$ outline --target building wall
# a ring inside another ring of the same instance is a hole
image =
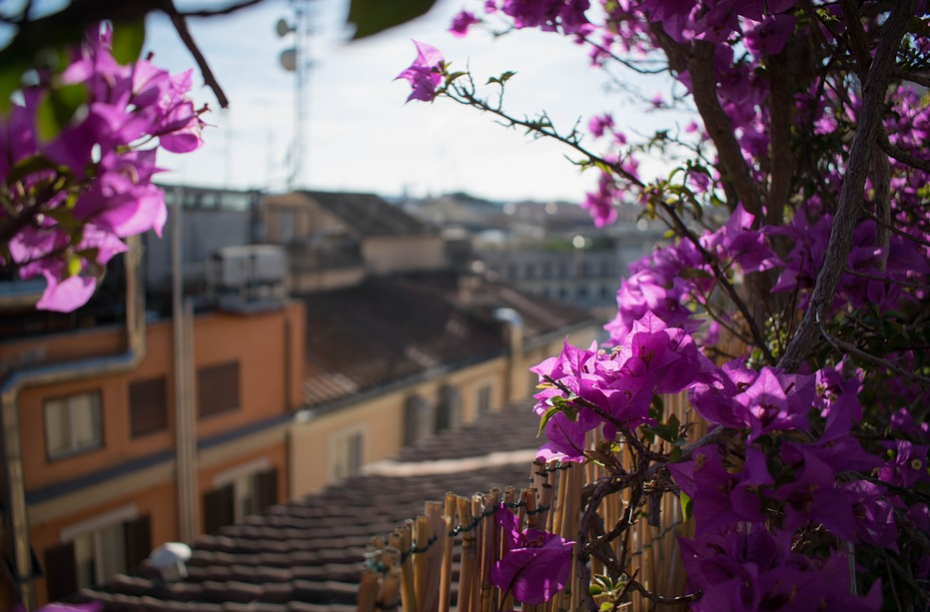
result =
[[[59,544],[67,531],[110,514],[127,514],[137,517],[148,515],[151,521],[151,538],[153,547],[164,542],[177,540],[178,529],[178,520],[177,513],[168,509],[176,508],[177,493],[174,481],[169,479],[136,491],[127,491],[124,495],[112,498],[103,503],[99,503],[51,520],[33,523],[30,530],[32,545],[39,557],[40,561],[44,563],[43,555],[45,551]],[[35,582],[38,600],[40,605],[48,602],[47,580],[44,576]]]
[[[362,463],[366,464],[389,458],[405,446],[405,413],[409,398],[417,396],[433,409],[440,404],[443,386],[449,385],[459,390],[461,401],[461,423],[466,424],[478,418],[482,389],[490,385],[489,408],[493,411],[512,401],[524,400],[535,393],[536,375],[529,372],[529,368],[562,351],[564,337],[556,337],[543,343],[535,342],[511,363],[510,356],[504,356],[386,393],[314,418],[311,410],[303,413],[292,425],[289,433],[290,493],[293,498],[317,491],[333,481],[334,458],[339,440],[360,431],[363,440]],[[588,347],[600,330],[592,325],[569,334],[567,341],[576,346]],[[526,418],[535,418],[529,412]]]
[[[343,222],[320,208],[314,201],[299,192],[263,197],[261,214],[265,231],[265,240],[274,243],[284,243],[309,237],[321,232],[339,232],[348,231]]]
[[[442,238],[437,235],[418,236],[369,237],[362,242],[362,251],[367,269],[377,274],[441,269],[445,267],[445,247]]]
[[[175,458],[175,382],[172,322],[164,321],[147,325],[145,354],[137,368],[128,373],[89,377],[58,384],[24,388],[17,397],[25,483],[32,546],[43,565],[48,551],[61,543],[62,536],[116,513],[118,520],[149,515],[151,547],[180,538]],[[195,317],[193,347],[195,366],[198,370],[218,364],[239,362],[239,409],[197,420],[199,478],[197,496],[203,516],[203,496],[214,487],[216,475],[251,467],[276,470],[276,502],[287,498],[287,459],[285,448],[288,412],[301,404],[304,326],[303,304],[295,301],[276,311],[245,315],[216,313]],[[85,392],[99,392],[102,446],[53,459],[49,456],[46,427],[47,402]],[[121,329],[98,329],[0,345],[0,359],[9,362],[18,354],[44,355],[48,359],[97,357],[126,350]],[[165,381],[166,426],[161,430],[133,437],[131,433],[130,386],[136,382],[161,378]],[[45,580],[35,583],[40,603],[48,599]],[[195,391],[193,411],[198,411]]]
[[[25,389],[18,397],[22,439],[36,442],[23,445],[23,455],[27,490],[69,480],[78,476],[173,448],[175,406],[172,327],[169,321],[148,324],[146,353],[138,369],[128,374],[93,377],[60,384]],[[283,310],[246,316],[217,313],[198,317],[195,326],[194,348],[196,368],[232,362],[239,362],[240,410],[198,419],[197,437],[204,438],[273,417],[300,403],[303,326],[302,303],[294,302]],[[100,391],[103,447],[59,459],[49,459],[46,447],[44,404],[49,400],[90,391]],[[132,382],[165,377],[168,425],[164,430],[133,439],[130,434],[129,387]],[[74,343],[86,344],[92,334],[82,333],[48,338],[48,348]],[[108,330],[100,335],[110,336],[113,332]]]
[[[437,405],[443,385],[451,385],[461,392],[461,423],[472,422],[478,415],[478,403],[481,387],[490,386],[490,409],[497,410],[504,402],[505,378],[507,374],[506,359],[502,357],[378,396],[315,418],[295,421],[290,432],[289,451],[291,466],[291,496],[297,497],[317,491],[330,482],[333,468],[333,446],[340,437],[355,431],[362,432],[364,441],[363,462],[369,463],[388,458],[399,451],[405,444],[404,415],[408,398],[418,396],[431,406]]]

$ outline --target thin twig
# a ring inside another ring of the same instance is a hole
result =
[[[930,289],[930,285],[925,285],[898,280],[885,277],[881,277],[857,271],[847,268],[846,272],[855,276],[871,280],[907,287],[916,290],[923,290]]]
[[[187,26],[185,17],[178,12],[172,0],[168,0],[166,11],[179,36],[196,61],[201,72],[205,83],[214,93],[221,108],[228,108],[229,102],[222,88],[216,79],[208,63],[193,38]]]
[[[699,590],[693,593],[685,595],[673,597],[667,597],[653,593],[647,589],[631,577],[628,583],[632,589],[636,591],[649,600],[662,605],[676,605],[683,604],[695,601],[699,599],[703,596],[703,590]]]
[[[828,332],[822,322],[819,322],[820,332],[830,345],[839,352],[846,352],[862,360],[877,366],[889,369],[913,382],[925,387],[930,388],[930,377],[923,376],[907,370],[886,359],[873,355],[859,348],[852,344],[834,337]]]
[[[245,0],[241,2],[232,4],[223,8],[217,9],[207,9],[195,11],[178,11],[178,15],[183,17],[204,18],[227,15],[231,14],[243,9],[255,6],[265,0]]]

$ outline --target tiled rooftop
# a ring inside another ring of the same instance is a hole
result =
[[[348,612],[353,611],[365,548],[372,536],[383,536],[405,520],[422,513],[425,500],[441,500],[447,490],[463,495],[496,487],[527,485],[538,422],[526,405],[507,407],[457,431],[447,431],[423,445],[405,450],[395,460],[372,465],[371,473],[346,480],[315,495],[267,509],[264,513],[249,517],[244,524],[223,528],[219,533],[200,537],[194,544],[186,579],[167,582],[158,578],[151,567],[142,566],[132,575],[118,575],[103,587],[82,590],[79,598],[103,600],[106,612]],[[405,465],[413,476],[397,476]],[[504,448],[525,452],[499,453]]]
[[[362,236],[399,236],[425,234],[430,232],[425,225],[399,208],[391,205],[380,197],[373,194],[323,192],[311,191],[303,191],[302,193],[316,202],[330,213],[338,217]]]
[[[511,308],[519,313],[524,323],[524,338],[530,340],[554,333],[565,333],[573,326],[591,322],[590,316],[584,311],[569,305],[522,293],[510,287],[477,277],[449,272],[434,272],[381,277],[369,277],[357,286],[306,296],[306,352],[303,399],[306,406],[319,407],[374,389],[382,389],[397,381],[406,382],[437,367],[457,368],[502,354],[506,347],[502,324],[493,318],[497,308]]]

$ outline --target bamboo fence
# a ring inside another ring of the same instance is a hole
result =
[[[502,532],[493,514],[502,501],[518,515],[521,527],[544,529],[572,541],[577,540],[582,508],[582,488],[606,475],[605,467],[593,462],[585,464],[532,464],[529,487],[496,489],[466,497],[447,492],[444,502],[426,501],[424,515],[406,521],[388,536],[371,539],[358,595],[358,612],[451,612],[505,612],[516,609],[513,599],[490,584],[489,573],[501,556]],[[650,591],[665,596],[682,595],[686,579],[680,559],[677,535],[692,536],[693,521],[683,522],[678,498],[670,493],[657,498],[659,521],[653,527],[645,517],[650,511],[655,515],[656,508],[649,508],[649,495],[643,497],[635,513],[638,518],[614,544],[617,556],[626,545],[629,574]],[[572,579],[560,593],[545,604],[521,606],[524,612],[571,612],[584,610],[588,585],[581,582],[574,562]],[[688,430],[688,440],[696,440],[705,433],[702,419],[695,418],[683,393],[664,397],[666,417],[674,413]],[[617,522],[631,501],[629,489],[605,498],[598,513],[608,528]],[[658,605],[632,590],[626,593],[619,608],[625,612],[644,612],[656,609],[677,612],[685,606]],[[603,573],[603,566],[594,557],[588,564],[592,575]],[[630,454],[622,443],[620,449],[625,468],[631,464]],[[599,441],[591,436],[588,448],[595,448]]]

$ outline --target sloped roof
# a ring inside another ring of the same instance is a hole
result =
[[[363,236],[405,236],[431,233],[425,224],[397,207],[390,204],[380,197],[374,194],[325,192],[315,191],[301,191],[303,195],[313,200],[330,213],[336,216]]]
[[[302,398],[307,406],[336,408],[340,399],[356,401],[359,393],[386,389],[395,384],[410,384],[411,379],[441,369],[456,369],[502,355],[506,348],[501,324],[493,315],[498,308],[512,308],[523,318],[524,338],[530,341],[553,334],[566,334],[575,326],[594,323],[588,312],[569,305],[522,293],[506,285],[490,282],[480,277],[447,272],[434,272],[369,278],[356,286],[340,290],[306,296],[306,354]]]
[[[386,535],[398,524],[423,512],[424,501],[442,499],[447,490],[466,495],[493,487],[526,486],[529,477],[538,422],[527,404],[507,407],[459,430],[447,430],[423,446],[408,448],[393,461],[373,465],[371,475],[356,476],[303,499],[269,508],[264,513],[249,517],[244,524],[223,528],[219,533],[200,537],[193,545],[186,579],[163,583],[145,564],[132,575],[117,575],[105,586],[82,590],[77,599],[103,601],[107,612],[353,612],[366,547],[371,537]],[[451,470],[437,459],[459,460]],[[525,452],[501,457],[503,448]],[[398,476],[404,465],[411,476]]]

